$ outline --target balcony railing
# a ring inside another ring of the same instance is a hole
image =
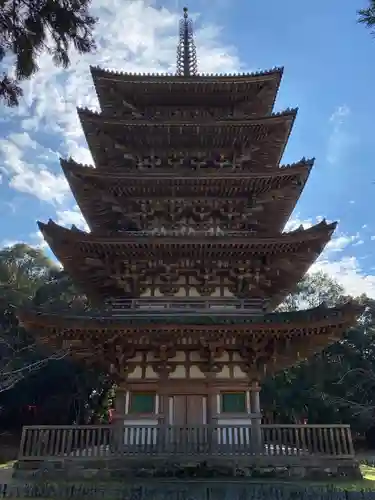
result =
[[[318,456],[326,458],[353,458],[354,454],[349,425],[262,425],[258,427],[247,425],[198,425],[194,426],[128,425],[121,427],[114,425],[88,426],[24,426],[19,453],[19,460],[36,460],[57,458],[82,459],[129,457],[166,457],[202,459],[220,457],[225,458],[245,456],[250,457],[285,458]]]
[[[125,230],[120,232],[121,236],[125,238],[135,238],[170,237],[175,237],[188,236],[193,238],[198,237],[204,238],[209,237],[223,237],[248,238],[256,235],[259,233],[253,229],[243,231],[215,228],[204,230],[198,230],[191,228],[182,227],[181,229],[162,229],[140,230],[135,231]]]
[[[233,312],[238,313],[243,313],[247,315],[259,315],[263,314],[267,306],[268,302],[261,298],[247,299],[218,298],[202,299],[176,298],[172,299],[154,297],[150,298],[126,299],[116,299],[108,301],[108,305],[114,314],[118,313],[122,314],[136,310],[139,312],[146,311],[153,311],[163,313],[166,309],[170,312],[177,311],[186,313],[198,311],[200,313],[229,313]]]

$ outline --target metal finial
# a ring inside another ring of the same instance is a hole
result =
[[[177,69],[176,74],[179,76],[192,76],[197,74],[197,60],[196,49],[194,41],[193,25],[192,21],[188,16],[188,10],[185,6],[183,10],[183,17],[180,21],[179,28],[179,41],[177,49]]]

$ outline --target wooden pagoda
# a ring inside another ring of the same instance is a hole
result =
[[[313,160],[303,159],[294,164],[279,166],[297,113],[295,109],[272,113],[283,72],[281,68],[252,74],[218,75],[198,74],[191,21],[185,9],[181,22],[176,75],[127,74],[90,67],[101,110],[100,114],[82,108],[77,111],[96,167],[78,164],[71,159],[61,161],[61,166],[90,231],[67,229],[52,222],[38,224],[47,243],[70,276],[91,301],[92,309],[75,311],[21,310],[20,321],[43,343],[70,350],[72,356],[112,373],[118,384],[116,419],[123,425],[173,426],[216,425],[250,425],[259,430],[261,419],[259,396],[262,378],[290,366],[337,341],[355,322],[360,309],[354,303],[288,313],[273,312],[301,279],[329,241],[337,224],[323,221],[310,228],[282,232],[313,168]],[[255,440],[259,445],[260,434],[255,432]]]

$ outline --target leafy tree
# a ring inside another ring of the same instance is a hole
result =
[[[37,415],[38,423],[51,424],[85,423],[96,420],[104,421],[108,415],[108,409],[111,405],[111,391],[113,384],[108,375],[86,367],[67,356],[65,352],[53,352],[35,343],[34,339],[18,323],[16,315],[17,308],[28,304],[34,307],[61,309],[86,307],[86,298],[78,293],[68,275],[52,263],[41,251],[22,244],[0,250],[0,403],[3,407],[2,416],[3,425],[12,426],[22,425],[29,417],[21,410],[27,406],[38,407]]]
[[[44,283],[51,273],[57,270],[56,266],[47,258],[41,250],[20,243],[13,246],[4,248],[0,250],[0,306],[7,307],[8,305],[19,306],[32,299],[35,293],[39,288]]]
[[[50,275],[56,273],[57,269],[41,250],[30,247],[24,244],[18,244],[0,250],[0,392],[10,388],[27,374],[38,368],[43,364],[45,359],[58,357],[57,353],[42,352],[42,348],[37,349],[34,339],[24,329],[19,327],[16,315],[16,309],[33,299],[38,289],[49,279]]]
[[[333,306],[344,299],[344,290],[338,283],[323,272],[317,272],[308,275],[298,283],[296,288],[291,294],[287,296],[285,300],[278,309],[281,311],[292,311],[302,309],[318,307],[322,302],[329,306]]]
[[[322,395],[321,381],[325,380],[328,360],[326,350],[308,360],[265,380],[262,386],[262,403],[266,411],[276,416],[282,422],[296,422],[307,418],[318,423],[316,419],[323,419],[324,423],[337,421],[334,408],[325,403]],[[324,273],[318,272],[307,276],[298,284],[294,293],[290,294],[278,309],[282,311],[291,311],[300,309],[317,307],[323,302],[330,307],[344,300],[344,290],[337,282]]]
[[[262,389],[262,400],[264,408],[274,414],[282,422],[294,422],[306,419],[311,423],[350,423],[354,431],[363,433],[373,425],[375,413],[375,302],[364,295],[357,299],[365,306],[366,312],[354,328],[347,332],[343,339],[305,361],[266,380]],[[332,279],[320,272],[306,277],[298,285],[296,292],[287,298],[281,309],[286,310],[298,309],[301,305],[307,307],[314,307],[323,301],[332,306],[346,299],[343,289]]]
[[[69,51],[72,46],[81,54],[91,52],[95,47],[92,33],[96,20],[88,11],[90,0],[0,0],[0,61],[14,62],[14,78],[8,71],[4,71],[0,83],[0,97],[10,106],[17,106],[23,93],[19,83],[22,79],[29,79],[38,69],[38,56],[43,52],[49,53],[52,57],[54,64],[66,67],[70,65]]]
[[[371,0],[369,1],[369,5],[367,8],[361,9],[358,12],[358,22],[365,25],[370,31],[372,35],[375,35],[375,0]]]

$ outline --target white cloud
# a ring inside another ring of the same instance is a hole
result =
[[[289,219],[285,227],[284,231],[288,232],[289,231],[293,231],[297,229],[302,226],[305,229],[309,228],[325,219],[323,216],[319,216],[315,217],[315,219],[312,218],[308,219],[302,219],[298,216],[294,217],[293,215],[293,217]]]
[[[68,189],[65,178],[61,175],[56,176],[50,172],[47,168],[43,166],[37,171],[25,171],[21,174],[13,176],[12,180],[10,181],[9,185],[19,191],[37,196],[40,200],[48,202],[55,202],[59,204],[65,199]]]
[[[57,211],[57,217],[56,222],[61,225],[67,227],[74,225],[78,228],[83,230],[88,231],[89,229],[78,207],[76,206],[71,210],[67,210]]]
[[[4,248],[11,247],[22,242],[15,240],[11,240],[5,239],[0,242],[0,248]]]
[[[14,144],[20,148],[28,148],[37,149],[38,145],[37,141],[32,140],[29,134],[25,132],[21,132],[23,133],[13,133],[8,135],[8,139],[12,141]]]
[[[370,297],[375,298],[375,275],[367,274],[362,268],[358,259],[353,255],[347,255],[350,251],[350,247],[355,247],[364,243],[359,234],[351,235],[340,233],[338,228],[330,241],[326,246],[322,254],[314,264],[310,268],[309,273],[320,271],[326,273],[341,284],[349,295],[356,296],[366,294]],[[301,225],[306,228],[310,227],[319,221],[320,217],[315,220],[311,219],[304,220],[297,216],[291,219],[288,223],[289,230],[295,229]],[[345,249],[346,255],[342,255]],[[375,236],[371,237],[375,241]]]
[[[37,231],[30,234],[26,242],[23,240],[9,240],[7,239],[0,241],[0,248],[9,247],[11,247],[17,244],[24,243],[31,246],[35,248],[39,248],[44,250],[48,249],[48,245],[44,239],[41,232]]]
[[[34,247],[39,248],[45,250],[47,250],[49,247],[42,234],[39,230],[30,234],[30,244]]]
[[[42,54],[38,62],[40,70],[31,80],[23,83],[24,96],[19,107],[15,109],[3,108],[2,121],[20,124],[16,133],[4,134],[0,146],[1,172],[5,173],[11,188],[33,195],[44,201],[55,203],[69,209],[72,202],[64,176],[55,174],[60,169],[57,159],[58,154],[64,157],[71,156],[77,161],[83,163],[92,163],[91,155],[87,148],[76,112],[77,105],[96,109],[98,105],[88,66],[93,65],[130,72],[174,72],[178,37],[178,22],[181,15],[181,8],[172,11],[165,8],[157,8],[147,0],[92,0],[91,13],[99,18],[95,33],[97,48],[95,53],[83,56],[71,51],[71,66],[66,70],[56,67],[48,54]],[[234,47],[222,44],[220,27],[205,23],[201,28],[197,22],[196,39],[200,72],[234,72],[242,69]],[[51,142],[58,145],[55,152],[50,149]],[[191,16],[200,18],[199,13],[191,12]],[[38,131],[38,142],[32,135]]]
[[[353,244],[358,241],[359,236],[358,234],[351,236],[343,234],[339,235],[341,236],[335,236],[330,240],[326,246],[325,251],[330,253],[335,252],[342,252],[348,245]]]
[[[336,164],[341,161],[349,147],[355,143],[356,139],[353,134],[347,131],[347,120],[351,113],[350,108],[346,105],[341,105],[335,109],[329,119],[332,129],[328,140],[327,153],[327,161],[332,164]]]
[[[331,122],[336,126],[342,125],[343,124],[345,119],[350,115],[350,110],[347,105],[343,105],[336,108],[336,109],[332,114],[330,117],[330,122]]]
[[[46,202],[61,204],[69,191],[68,185],[63,174],[56,175],[50,171],[46,165],[42,163],[42,158],[47,159],[51,153],[51,149],[43,147],[31,138],[26,132],[22,134],[10,134],[7,139],[0,140],[0,156],[2,160],[2,165],[0,168],[6,175],[9,180],[9,186],[21,192],[30,194]],[[34,158],[35,163],[29,163]]]
[[[354,256],[346,256],[338,260],[331,260],[323,254],[323,256],[311,267],[310,272],[318,271],[323,271],[339,282],[343,286],[347,293],[353,296],[358,296],[362,294],[367,294],[370,298],[375,298],[375,275],[365,273],[361,267],[358,259]]]

